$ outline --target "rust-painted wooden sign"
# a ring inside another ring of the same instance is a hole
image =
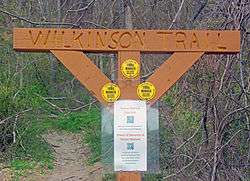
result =
[[[191,30],[124,30],[86,29],[30,29],[16,28],[14,31],[14,49],[21,50],[45,51],[54,50],[72,50],[95,51],[101,52],[106,51],[113,51],[126,50],[148,52],[183,52],[187,51],[192,52],[202,51],[207,52],[232,52],[239,51],[239,43],[240,33],[237,31],[213,31]]]
[[[144,99],[150,104],[155,103],[189,68],[205,53],[236,53],[240,51],[240,32],[231,30],[223,31],[201,30],[138,30],[116,29],[62,29],[20,28],[15,28],[13,32],[13,46],[16,51],[51,51],[65,66],[86,88],[90,90],[97,99],[103,104],[117,100],[119,95],[121,99]],[[118,53],[118,68],[117,85],[111,83],[112,81],[101,72],[83,52],[113,52]],[[173,53],[168,60],[163,63],[145,82],[141,83],[140,74],[136,69],[140,70],[140,57],[142,52],[171,52]],[[132,180],[137,181],[141,180],[140,173],[125,173],[118,174],[117,180],[122,181]]]

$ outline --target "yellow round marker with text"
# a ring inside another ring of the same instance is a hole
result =
[[[120,87],[119,89],[118,85],[112,83],[108,83],[103,86],[101,91],[103,99],[108,102],[114,102],[119,99],[120,95]]]
[[[140,66],[137,61],[132,59],[127,59],[129,60],[125,60],[122,64],[121,67],[121,71],[124,77],[125,77],[129,79],[135,78],[139,76],[140,68]]]
[[[156,89],[154,85],[152,83],[148,82],[144,82],[140,84],[139,84],[137,88],[137,93],[138,97],[142,100],[150,100],[154,98],[156,94]]]

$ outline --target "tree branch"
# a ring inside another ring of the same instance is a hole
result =
[[[35,26],[39,25],[40,26],[44,26],[48,25],[55,26],[61,25],[62,26],[69,26],[73,28],[76,27],[81,28],[81,23],[86,23],[91,24],[95,26],[100,28],[104,28],[107,29],[107,27],[98,24],[90,21],[84,21],[80,23],[69,23],[53,22],[39,22],[33,21],[28,19],[14,14],[9,12],[2,9],[0,9],[0,13],[1,12],[5,14],[15,18],[26,22],[31,24]]]
[[[175,22],[176,24],[176,21],[181,12],[181,10],[183,7],[185,0],[182,0],[182,1],[178,10],[171,24],[168,29],[171,29],[174,24]]]

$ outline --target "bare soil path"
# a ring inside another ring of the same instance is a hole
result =
[[[46,141],[52,146],[54,150],[55,162],[55,168],[49,172],[44,175],[33,173],[32,174],[20,179],[20,180],[25,181],[102,181],[101,174],[101,168],[102,168],[100,163],[98,163],[93,166],[87,166],[86,161],[87,157],[89,153],[88,149],[84,146],[83,146],[80,135],[62,132],[51,132],[43,136]]]

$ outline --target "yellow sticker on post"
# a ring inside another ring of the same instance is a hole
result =
[[[152,83],[148,82],[144,82],[140,84],[139,84],[137,88],[137,93],[138,97],[142,100],[150,100],[154,98],[156,94],[156,89],[154,85]]]
[[[129,60],[125,60],[122,64],[121,67],[121,71],[124,77],[130,79],[138,77],[140,72],[140,67],[139,63],[135,60],[131,59],[127,59]]]
[[[118,87],[119,86],[113,83],[108,83],[104,85],[101,91],[103,99],[108,102],[114,102],[119,99],[120,95],[120,88]]]

